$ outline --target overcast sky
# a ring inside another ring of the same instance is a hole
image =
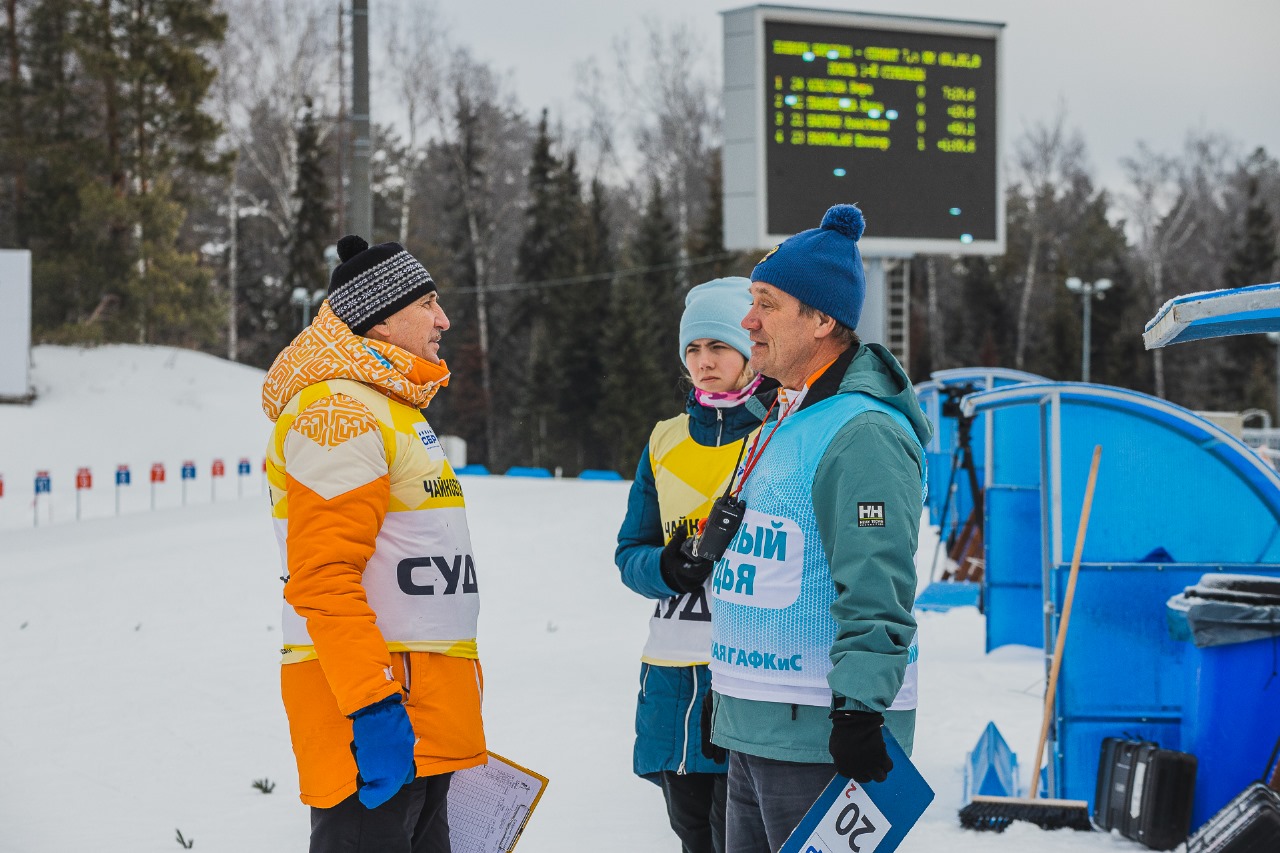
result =
[[[776,3],[772,5],[914,15],[1003,23],[1004,148],[1032,123],[1050,121],[1064,103],[1068,122],[1084,136],[1096,178],[1113,187],[1121,181],[1119,159],[1133,153],[1139,139],[1159,150],[1176,153],[1190,129],[1217,129],[1236,139],[1245,151],[1264,145],[1272,156],[1280,155],[1280,0],[877,0],[854,3]],[[720,12],[753,4],[706,0],[447,0],[435,6],[450,28],[455,43],[468,45],[477,57],[506,73],[519,99],[533,115],[544,106],[571,120],[574,115],[575,67],[593,55],[608,70],[614,37],[640,28],[646,16],[686,23],[705,37],[708,65],[721,78],[722,30]]]

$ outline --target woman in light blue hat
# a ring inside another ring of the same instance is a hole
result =
[[[633,772],[662,786],[671,825],[681,841],[684,853],[721,853],[724,848],[725,783],[726,763],[702,737],[702,708],[710,682],[710,616],[706,586],[713,564],[688,557],[680,548],[731,480],[743,451],[762,419],[744,405],[753,396],[777,385],[755,374],[748,365],[751,343],[740,322],[751,307],[748,278],[730,277],[708,281],[689,290],[680,326],[680,356],[692,383],[684,414],[657,423],[641,456],[618,539],[615,561],[626,586],[655,602],[648,640],[642,654]]]

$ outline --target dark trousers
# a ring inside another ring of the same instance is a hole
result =
[[[376,809],[367,809],[354,794],[331,808],[311,808],[310,853],[450,853],[447,799],[451,774],[417,778]]]
[[[661,775],[661,783],[671,826],[681,841],[683,853],[723,853],[725,846],[725,822],[726,778],[724,774],[703,773],[679,774],[673,771],[663,771]]]
[[[729,757],[728,788],[726,808],[726,853],[776,853],[837,772],[833,764],[811,764],[781,761],[731,751]]]

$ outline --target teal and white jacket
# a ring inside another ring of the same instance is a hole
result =
[[[887,712],[886,721],[908,751],[914,734],[916,626],[912,612],[916,583],[914,560],[923,499],[924,451],[933,431],[919,406],[909,379],[893,355],[872,343],[845,352],[812,384],[799,409],[782,420],[741,492],[748,508],[741,530],[715,571],[712,592],[712,668],[716,701],[712,739],[729,749],[781,760],[828,763],[829,711],[834,702],[847,709]],[[774,427],[772,418],[762,429],[761,445]]]

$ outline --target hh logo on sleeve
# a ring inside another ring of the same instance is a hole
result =
[[[858,527],[885,527],[885,502],[858,502]]]

